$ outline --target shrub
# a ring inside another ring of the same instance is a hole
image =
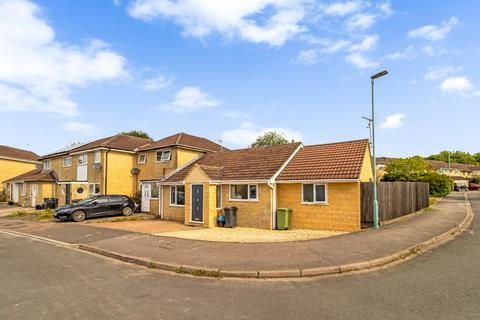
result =
[[[7,200],[7,195],[5,191],[6,190],[4,190],[0,192],[0,202],[6,202]]]
[[[451,182],[448,176],[442,175],[435,172],[428,172],[422,176],[421,181],[429,183],[430,195],[434,197],[443,197],[449,194],[451,190]]]

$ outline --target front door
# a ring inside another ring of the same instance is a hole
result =
[[[12,186],[12,195],[13,201],[14,203],[18,203],[19,199],[19,188],[17,183],[13,183]]]
[[[193,222],[197,222],[202,223],[203,221],[203,185],[192,185],[191,206],[191,221]]]
[[[150,211],[150,207],[151,189],[151,184],[143,184],[141,185],[142,191],[141,210],[141,211],[145,212],[149,212]]]
[[[36,206],[36,198],[38,194],[38,185],[34,184],[32,185],[31,186],[31,191],[30,189],[31,197],[31,206],[34,207]]]
[[[65,204],[70,204],[71,200],[71,186],[70,184],[66,184],[65,187]]]

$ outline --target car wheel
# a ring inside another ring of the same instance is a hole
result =
[[[71,216],[72,221],[76,222],[80,222],[86,219],[86,214],[85,212],[81,210],[76,210],[78,211],[73,212]]]
[[[128,207],[124,207],[122,210],[122,214],[125,216],[129,216],[133,214],[133,212],[132,208],[131,208],[127,206]]]

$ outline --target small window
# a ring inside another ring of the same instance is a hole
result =
[[[157,154],[157,162],[171,161],[171,150],[164,150],[162,151],[158,151]]]
[[[146,154],[139,154],[138,159],[138,161],[136,161],[140,164],[145,164],[146,162]]]
[[[302,188],[303,199],[303,203],[327,203],[327,189],[325,184],[303,184]]]
[[[68,157],[64,157],[62,163],[64,168],[65,167],[70,167],[72,164],[72,159],[69,155]]]
[[[51,169],[51,161],[52,160],[48,159],[44,161],[44,169],[48,170]]]
[[[95,195],[100,193],[100,184],[90,184],[90,193],[91,195]]]
[[[216,207],[217,209],[221,209],[222,207],[222,187],[221,185],[217,185],[216,188]]]
[[[242,184],[240,185],[230,185],[230,199],[233,200],[257,200],[257,185],[254,185]]]
[[[86,154],[82,154],[84,155],[79,155],[78,158],[78,162],[77,160],[78,165],[84,165],[88,163],[88,159]]]
[[[83,194],[84,192],[84,188],[82,187],[78,187],[76,190],[77,194]]]
[[[184,206],[185,204],[185,187],[183,186],[171,186],[170,203],[171,205]]]
[[[151,198],[153,198],[158,199],[159,195],[159,187],[157,183],[151,183]]]
[[[95,151],[94,156],[94,163],[101,163],[101,151]]]

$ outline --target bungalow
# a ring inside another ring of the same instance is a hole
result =
[[[360,182],[373,180],[369,145],[367,140],[354,141],[308,146],[303,146],[300,142],[268,147],[234,150],[224,150],[205,154],[173,172],[160,181],[159,213],[162,219],[180,221],[188,225],[207,227],[214,227],[223,207],[237,207],[237,225],[243,227],[253,227],[267,229],[276,229],[276,209],[280,207],[292,208],[292,228],[323,229],[350,231],[360,230]]]
[[[55,184],[58,178],[54,171],[45,171],[41,168],[39,168],[17,176],[7,181],[6,182],[13,191],[9,194],[9,200],[22,206],[27,207],[34,207],[43,203],[43,199],[48,198],[55,198]]]
[[[13,193],[13,185],[7,188],[7,181],[14,177],[31,171],[39,167],[41,163],[37,161],[39,156],[31,151],[19,149],[7,146],[0,145],[0,192],[6,190],[9,199]]]

